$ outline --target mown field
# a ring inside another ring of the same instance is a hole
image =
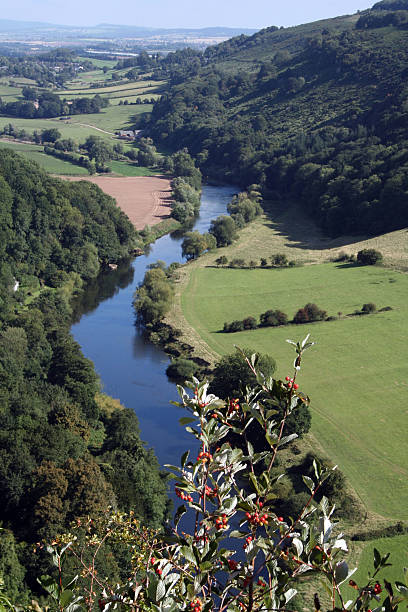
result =
[[[307,353],[299,380],[301,387],[312,399],[313,426],[312,431],[316,449],[325,453],[340,466],[366,506],[369,520],[378,515],[390,521],[408,519],[408,454],[406,442],[407,402],[407,365],[408,276],[403,270],[408,271],[408,233],[404,230],[369,239],[362,237],[327,239],[295,206],[288,203],[283,212],[276,208],[241,231],[239,240],[230,246],[205,255],[182,269],[175,306],[169,320],[183,331],[183,339],[198,348],[196,352],[213,361],[220,355],[234,350],[234,345],[247,346],[273,355],[277,361],[279,377],[291,373],[293,354],[286,338],[300,339],[310,332],[317,345]],[[313,302],[333,316],[343,315],[337,320],[307,325],[260,329],[232,334],[220,333],[224,323],[251,315],[257,317],[268,309],[281,309],[291,317],[308,302]],[[230,260],[237,257],[256,260],[281,252],[304,266],[287,269],[218,269],[214,263],[223,254]],[[384,254],[387,267],[360,267],[328,262],[340,252],[355,253],[365,247],[379,248]],[[374,302],[378,309],[390,305],[393,310],[366,316],[344,317],[368,302]]]
[[[408,455],[406,442],[407,394],[406,335],[408,312],[408,275],[378,267],[352,267],[328,263],[291,269],[273,270],[238,270],[194,267],[190,273],[190,279],[182,295],[182,308],[186,318],[212,350],[219,354],[230,352],[235,345],[251,347],[274,356],[278,364],[278,375],[291,374],[292,358],[291,346],[286,343],[286,338],[299,339],[309,333],[317,344],[307,355],[300,379],[301,387],[312,397],[313,432],[319,445],[344,471],[369,510],[388,518],[408,519]],[[375,302],[378,308],[391,306],[393,311],[306,325],[260,329],[232,334],[219,333],[224,323],[250,315],[257,317],[268,309],[281,309],[290,317],[308,302],[314,302],[331,315],[351,313],[367,302]]]

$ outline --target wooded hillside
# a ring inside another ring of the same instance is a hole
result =
[[[195,155],[205,175],[245,186],[258,182],[269,197],[296,198],[330,234],[359,233],[379,233],[404,227],[408,221],[408,184],[407,180],[408,144],[408,6],[398,4],[397,11],[385,10],[395,5],[378,3],[376,9],[359,14],[286,29],[268,28],[250,37],[242,36],[206,50],[189,70],[189,76],[173,78],[171,89],[154,107],[149,128],[151,135],[166,147],[176,148],[183,144]],[[378,15],[387,22],[377,23]]]
[[[5,150],[0,150],[0,495],[2,502],[0,510],[0,573],[5,581],[7,592],[22,603],[27,601],[29,589],[38,589],[34,577],[46,572],[49,562],[39,549],[33,555],[33,545],[43,538],[51,539],[77,516],[99,514],[111,506],[127,511],[131,509],[147,524],[157,527],[161,525],[167,509],[166,487],[153,452],[145,447],[139,436],[138,420],[135,413],[100,393],[99,381],[92,363],[82,355],[80,347],[69,333],[72,315],[70,300],[83,282],[95,277],[104,261],[117,261],[127,256],[134,246],[137,237],[133,226],[112,200],[94,185],[84,182],[72,184],[51,178],[36,165]],[[121,575],[117,561],[110,561],[102,570],[113,577]],[[25,573],[33,578],[26,585]]]

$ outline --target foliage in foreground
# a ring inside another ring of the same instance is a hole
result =
[[[332,471],[324,469],[314,460],[314,477],[304,475],[303,482],[309,492],[307,501],[297,516],[278,516],[271,508],[283,474],[272,478],[272,469],[277,463],[278,452],[295,438],[297,434],[285,435],[285,419],[309,399],[298,390],[296,381],[304,351],[312,346],[307,337],[302,343],[292,343],[296,350],[293,378],[283,381],[264,376],[257,368],[256,354],[247,359],[248,366],[256,378],[257,385],[248,390],[242,402],[232,398],[227,403],[208,392],[208,383],[195,380],[187,385],[190,392],[179,386],[181,402],[176,404],[187,409],[191,416],[180,419],[199,444],[197,459],[189,459],[189,451],[181,457],[181,467],[169,466],[176,480],[176,493],[183,502],[175,512],[174,527],[160,533],[147,530],[132,516],[112,514],[99,521],[77,522],[73,532],[55,540],[49,549],[57,569],[57,579],[45,575],[39,580],[54,602],[52,608],[72,612],[79,609],[93,610],[98,602],[100,610],[120,609],[175,612],[180,609],[201,612],[215,610],[221,612],[288,610],[298,609],[296,585],[312,576],[321,579],[322,592],[314,595],[313,609],[369,611],[392,611],[408,599],[408,587],[401,583],[379,583],[379,571],[388,565],[388,554],[383,557],[374,549],[374,572],[366,584],[358,585],[350,578],[356,569],[350,570],[346,561],[347,545],[343,535],[337,532],[333,511],[326,497],[316,503],[317,493]],[[97,570],[97,560],[107,542],[124,545],[129,553],[125,578],[115,584],[108,583]],[[253,420],[260,423],[269,451],[257,453],[246,437],[246,430]],[[235,448],[225,440],[230,431],[242,436],[247,449]],[[348,583],[355,591],[355,599],[345,602],[341,585]],[[67,575],[64,568],[64,559],[76,560],[77,574]],[[259,400],[260,394],[269,398],[267,410]],[[5,597],[2,605],[4,609],[12,607]],[[275,418],[283,409],[283,418]]]

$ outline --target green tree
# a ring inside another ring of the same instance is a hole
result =
[[[217,243],[218,247],[224,246],[228,246],[230,244],[236,239],[237,235],[236,227],[233,219],[229,216],[222,215],[215,219],[211,221],[209,232],[215,236]]]
[[[43,143],[46,142],[55,142],[61,139],[61,133],[58,129],[54,128],[50,128],[41,131],[41,139]]]
[[[377,250],[370,248],[360,250],[357,254],[357,262],[362,265],[374,265],[382,262],[383,258],[382,253]]]
[[[225,355],[217,362],[213,371],[213,378],[210,384],[211,392],[224,399],[235,397],[242,398],[245,393],[245,387],[254,385],[256,380],[243,355],[239,350],[235,352]],[[270,355],[258,353],[249,348],[242,349],[245,356],[249,358],[253,354],[257,354],[257,367],[263,372],[266,377],[272,376],[276,368],[276,362]]]

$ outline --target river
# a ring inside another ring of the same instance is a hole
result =
[[[132,300],[134,290],[143,279],[147,265],[162,259],[167,265],[173,262],[182,262],[181,249],[182,238],[167,235],[155,242],[147,255],[136,258],[133,262],[119,266],[118,270],[103,275],[86,290],[79,307],[77,316],[78,322],[73,324],[71,331],[76,341],[81,345],[84,355],[92,360],[102,382],[102,390],[136,412],[140,423],[141,437],[155,452],[161,465],[168,463],[179,465],[180,456],[191,444],[191,438],[178,423],[178,419],[186,413],[169,403],[177,398],[176,386],[169,382],[165,373],[169,359],[163,351],[145,340],[142,332],[135,327]],[[200,212],[193,229],[203,232],[208,230],[211,220],[226,212],[227,205],[237,188],[230,186],[216,187],[207,185],[203,189]]]

